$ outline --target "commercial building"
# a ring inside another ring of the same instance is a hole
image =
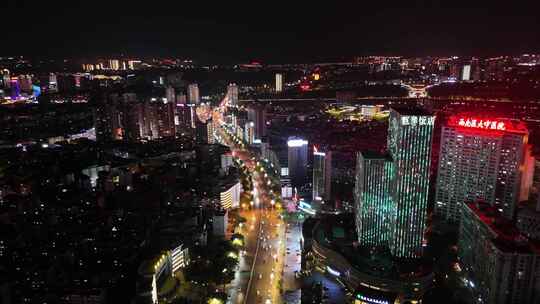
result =
[[[540,249],[537,244],[530,241],[525,237],[513,226],[512,222],[504,217],[497,208],[487,203],[464,203],[458,246],[458,252],[461,265],[466,277],[465,281],[473,295],[476,303],[540,303]]]
[[[276,73],[275,76],[275,91],[278,92],[278,93],[283,91],[283,75],[279,73]]]
[[[329,200],[331,195],[331,184],[332,162],[332,151],[321,151],[314,145],[313,160],[313,182],[312,197],[313,201],[318,201]]]
[[[197,105],[200,103],[200,99],[199,90],[198,84],[194,83],[188,85],[187,95],[188,103],[193,105]]]
[[[396,207],[391,196],[392,184],[395,168],[391,158],[388,154],[384,154],[365,152],[359,152],[357,156],[357,164],[355,189],[356,215],[356,225],[359,242],[361,246],[388,246],[390,241],[393,237],[396,215]]]
[[[513,219],[515,215],[517,204],[521,199],[527,199],[529,189],[532,182],[532,175],[529,171],[533,170],[534,164],[530,156],[528,143],[528,132],[524,124],[515,121],[500,119],[475,118],[464,115],[451,116],[442,129],[434,212],[438,216],[450,222],[459,222],[463,204],[469,202],[484,201],[496,207],[499,212],[508,219]]]
[[[429,189],[429,173],[433,132],[435,116],[419,108],[412,108],[396,109],[392,108],[390,112],[390,120],[388,140],[388,149],[395,166],[391,192],[391,196],[396,208],[396,218],[393,236],[390,243],[391,254],[399,258],[416,258],[422,256],[423,238],[426,226],[428,193]]]
[[[289,137],[287,142],[288,150],[288,174],[291,180],[293,187],[299,187],[305,184],[306,180],[308,158],[308,141],[300,138],[293,137]]]

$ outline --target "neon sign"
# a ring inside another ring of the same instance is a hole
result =
[[[496,130],[505,131],[506,127],[505,122],[494,120],[470,119],[472,118],[460,118],[457,124],[460,126],[464,127],[473,128],[483,129]]]

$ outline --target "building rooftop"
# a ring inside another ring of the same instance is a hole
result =
[[[474,203],[467,203],[466,205],[478,218],[483,224],[493,232],[495,236],[492,240],[493,244],[500,250],[504,252],[513,252],[535,254],[533,253],[540,254],[540,244],[532,241],[523,236],[513,223],[513,222],[501,216],[497,208],[484,202],[478,202]]]
[[[401,115],[426,116],[433,116],[433,114],[425,109],[422,108],[417,106],[409,106],[407,107],[393,107],[390,109],[395,111]]]
[[[386,151],[385,152],[371,151],[361,151],[360,153],[363,158],[366,159],[379,159],[384,160],[391,161],[392,159],[391,155]]]
[[[447,120],[446,126],[454,127],[473,132],[488,132],[491,134],[516,133],[525,135],[528,134],[528,129],[524,122],[519,120],[497,117],[491,117],[474,113],[462,113],[450,116]]]

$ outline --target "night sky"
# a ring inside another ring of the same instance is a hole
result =
[[[188,56],[200,61],[215,62],[243,62],[255,59],[265,62],[305,62],[328,60],[350,59],[350,56],[379,54],[412,56],[435,55],[493,55],[526,52],[540,52],[540,13],[533,1],[518,4],[514,1],[506,1],[503,5],[493,1],[364,1],[307,1],[300,4],[295,1],[217,1],[189,1],[181,0],[159,1],[83,1],[88,4],[52,4],[56,2],[76,2],[80,1],[38,1],[0,0],[2,24],[0,54],[51,57],[65,56],[83,58],[124,54],[140,56]]]

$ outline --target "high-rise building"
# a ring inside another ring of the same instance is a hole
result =
[[[530,241],[517,230],[511,221],[503,217],[496,207],[484,202],[464,204],[458,244],[458,255],[463,272],[464,280],[472,293],[476,303],[493,303],[497,304],[516,303],[540,303],[540,248],[536,243]]]
[[[470,117],[466,115],[457,115],[449,118],[441,130],[441,144],[435,201],[435,214],[451,222],[459,222],[463,204],[469,202],[484,201],[494,206],[508,219],[513,219],[521,192],[528,191],[530,184],[522,186],[527,180],[522,178],[523,172],[528,166],[534,166],[534,162],[528,161],[527,152],[529,148],[527,128],[522,123],[505,119]],[[532,174],[527,175],[532,179]]]
[[[236,84],[230,84],[228,87],[227,92],[228,97],[229,95],[229,106],[233,107],[237,107],[238,105],[239,94],[238,87]]]
[[[283,75],[279,73],[276,73],[275,76],[275,91],[278,92],[282,92],[283,90]]]
[[[308,141],[300,138],[290,137],[287,142],[288,150],[288,173],[292,183],[294,187],[298,187],[304,185],[306,181],[306,174],[308,146]]]
[[[392,186],[392,180],[394,176],[394,164],[391,158],[388,154],[375,153],[371,152],[358,152],[357,158],[355,192],[356,216],[356,226],[359,243],[363,246],[388,246],[394,235],[396,208],[391,196]]]
[[[421,109],[413,109],[409,108],[397,109],[392,108],[390,112],[390,120],[388,142],[389,153],[393,160],[395,166],[391,195],[393,201],[396,207],[396,218],[393,237],[390,244],[391,253],[398,258],[416,258],[422,255],[423,239],[426,226],[428,193],[429,189],[429,179],[432,139],[435,116]]]
[[[250,121],[249,121],[245,124],[244,135],[244,140],[249,144],[253,144],[255,137],[255,126],[254,122]]]
[[[329,200],[331,195],[331,182],[332,160],[332,151],[321,151],[314,145],[313,160],[313,182],[312,197],[313,201],[318,201]]]
[[[247,116],[248,120],[254,122],[255,126],[255,139],[262,139],[265,135],[266,137],[266,109],[264,106],[256,105],[252,105],[247,108]]]
[[[471,80],[471,65],[464,65],[462,69],[461,78],[462,81],[467,81]]]
[[[188,103],[191,104],[197,105],[200,103],[199,88],[197,84],[195,83],[193,83],[188,85],[187,98],[188,96]]]

